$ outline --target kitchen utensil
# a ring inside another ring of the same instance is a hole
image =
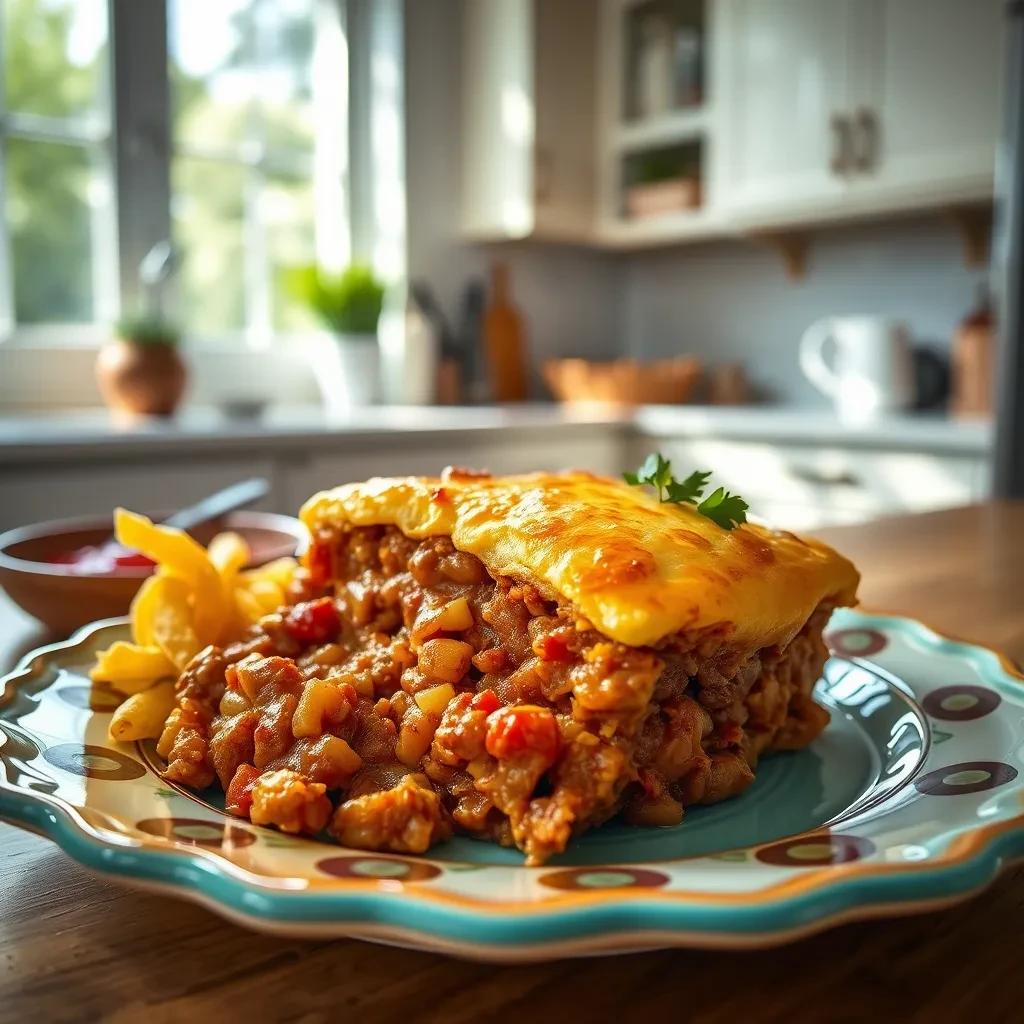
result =
[[[826,317],[810,326],[801,339],[799,356],[801,369],[813,385],[833,399],[840,418],[847,420],[865,420],[886,412],[908,409],[914,401],[914,368],[909,333],[903,323],[883,316]],[[831,342],[833,349],[831,364],[825,358],[825,348]]]

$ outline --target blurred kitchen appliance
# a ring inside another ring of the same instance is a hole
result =
[[[961,323],[953,339],[952,348],[952,382],[953,386],[951,412],[958,417],[988,417],[993,412],[993,386],[994,320],[987,290],[983,288],[977,306]]]
[[[801,339],[799,356],[801,369],[813,385],[834,400],[837,413],[842,419],[853,421],[869,419],[881,413],[905,410],[914,402],[914,365],[909,333],[902,323],[883,316],[826,317],[810,326]],[[831,341],[833,349],[831,365],[825,356],[825,348]]]
[[[483,319],[486,302],[486,287],[481,279],[471,279],[464,288],[459,322],[456,334],[457,344],[463,360],[463,377],[466,396],[471,403],[483,403],[489,399],[483,336]]]

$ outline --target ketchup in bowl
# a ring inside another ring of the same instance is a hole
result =
[[[155,562],[143,554],[129,550],[114,542],[99,546],[89,545],[47,557],[45,561],[51,564],[68,565],[75,574],[89,575],[112,574],[123,568],[143,568],[155,566]]]

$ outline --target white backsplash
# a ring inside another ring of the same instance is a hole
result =
[[[986,279],[986,270],[965,268],[957,231],[939,216],[828,230],[812,235],[804,279],[787,279],[780,254],[752,242],[732,241],[631,256],[621,267],[619,328],[630,353],[642,359],[694,352],[710,363],[745,361],[753,377],[779,398],[795,404],[826,405],[826,401],[805,379],[797,366],[797,350],[803,330],[822,316],[865,313],[891,315],[906,320],[915,342],[946,350],[958,323],[974,304],[978,285]]]

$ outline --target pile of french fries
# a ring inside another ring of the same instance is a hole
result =
[[[243,537],[230,531],[216,535],[207,549],[181,530],[158,525],[141,515],[119,508],[115,513],[115,536],[124,547],[143,553],[158,564],[154,574],[145,581],[130,606],[132,641],[117,641],[99,653],[90,677],[95,682],[105,683],[125,698],[113,714],[109,729],[111,740],[126,742],[159,736],[174,704],[174,681],[193,656],[209,644],[222,644],[238,637],[244,629],[284,603],[286,589],[298,564],[292,558],[282,558],[250,571],[244,569],[251,557]]]

